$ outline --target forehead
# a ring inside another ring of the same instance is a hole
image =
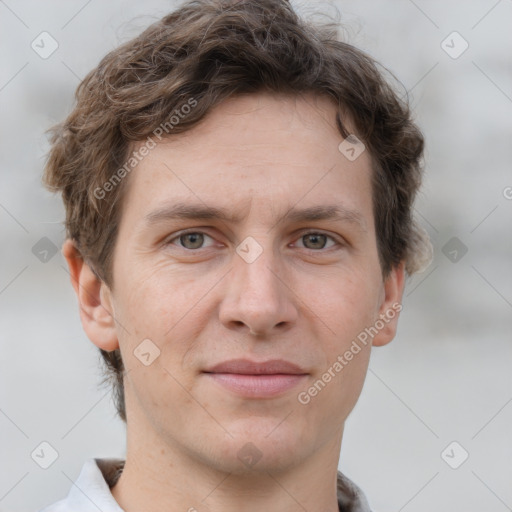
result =
[[[336,107],[328,98],[311,95],[289,96],[260,93],[230,98],[215,108],[198,124],[186,132],[169,136],[156,144],[130,175],[123,216],[136,212],[137,216],[150,216],[157,209],[164,209],[173,203],[193,203],[223,210],[229,216],[228,210],[233,210],[233,218],[243,220],[254,207],[270,222],[282,217],[293,207],[312,208],[327,204],[338,205],[343,210],[361,217],[363,222],[372,216],[371,199],[371,159],[365,151],[352,161],[342,154],[338,147],[343,140],[335,124]]]

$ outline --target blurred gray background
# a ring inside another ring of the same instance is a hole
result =
[[[304,15],[319,10],[334,16],[333,4],[341,11],[345,39],[370,53],[392,71],[407,89],[417,120],[427,139],[425,183],[416,208],[423,227],[431,234],[435,258],[428,269],[408,282],[397,338],[388,346],[374,349],[364,391],[347,423],[339,468],[363,488],[374,511],[435,511],[500,512],[512,509],[512,269],[512,135],[512,0],[431,1],[421,0],[343,1],[335,2],[292,2]],[[1,325],[0,388],[0,511],[33,511],[66,495],[87,457],[124,457],[125,428],[115,415],[108,388],[100,388],[99,353],[81,330],[76,299],[59,249],[54,255],[48,240],[60,249],[64,237],[62,200],[43,190],[40,180],[48,144],[44,131],[71,111],[75,87],[106,53],[172,9],[175,3],[168,1],[77,0],[44,2],[0,0],[1,66],[0,82],[1,152],[0,224],[2,228],[0,291]],[[45,441],[58,452],[58,459],[45,471],[30,456]]]

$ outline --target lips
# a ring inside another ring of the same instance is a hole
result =
[[[217,364],[204,372],[209,373],[226,373],[252,375],[273,375],[277,374],[300,375],[304,375],[308,373],[296,364],[280,359],[271,360],[260,362],[251,361],[246,359],[234,359]]]
[[[218,364],[202,372],[211,380],[225,389],[245,398],[271,398],[282,394],[300,384],[307,375],[307,372],[297,365],[286,360],[270,360],[262,362],[257,362],[244,359],[235,359]]]

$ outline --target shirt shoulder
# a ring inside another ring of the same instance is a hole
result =
[[[119,476],[125,462],[121,459],[97,459],[91,458],[85,462],[78,477],[72,486],[68,494],[65,498],[47,506],[37,512],[98,512],[99,509],[103,512],[124,512],[114,498],[110,490]]]
[[[37,512],[96,512],[100,510],[104,512],[124,512],[114,498],[110,490],[116,483],[124,467],[125,461],[121,459],[91,458],[85,462],[78,477],[72,486],[67,497],[41,509]],[[347,477],[338,471],[337,478],[337,497],[340,512],[371,512],[368,502],[362,490]]]
[[[339,510],[341,512],[372,512],[366,497],[362,490],[350,479],[339,471],[338,470],[337,483],[337,494]]]

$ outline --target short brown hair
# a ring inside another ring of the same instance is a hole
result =
[[[112,287],[112,257],[120,216],[121,205],[127,180],[120,181],[130,169],[125,167],[135,143],[145,140],[161,127],[170,135],[188,130],[199,123],[208,112],[230,96],[265,91],[295,95],[308,92],[332,98],[337,106],[336,123],[343,138],[350,136],[342,119],[351,120],[356,134],[370,152],[373,166],[373,205],[380,262],[384,276],[403,260],[408,274],[415,272],[423,262],[428,241],[413,220],[412,205],[421,181],[421,160],[424,144],[422,134],[412,120],[407,101],[400,99],[370,56],[339,39],[333,24],[312,24],[300,18],[286,0],[191,0],[153,24],[137,37],[107,54],[80,84],[76,92],[76,106],[64,122],[53,128],[51,146],[43,180],[50,189],[62,192],[66,210],[66,229],[83,258],[106,284]],[[123,382],[124,367],[119,350],[108,352],[101,350],[114,386],[116,408],[121,418],[126,421]],[[168,120],[192,100],[196,103],[175,124]],[[107,187],[108,198],[101,197]]]

